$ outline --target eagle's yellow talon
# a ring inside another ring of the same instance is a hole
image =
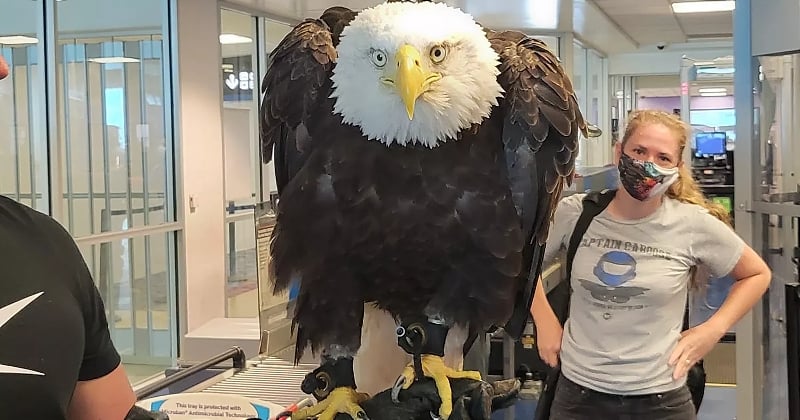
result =
[[[452,412],[452,393],[449,378],[458,379],[470,379],[479,381],[482,379],[479,372],[471,371],[458,371],[446,366],[445,366],[443,358],[433,355],[425,355],[421,356],[422,375],[433,379],[436,385],[438,393],[442,402],[439,410],[439,414],[442,419],[447,420]],[[401,389],[408,389],[413,383],[416,377],[413,362],[405,367],[395,386],[397,387],[401,385]]]
[[[369,398],[368,394],[360,393],[351,388],[343,387],[334,389],[323,401],[313,406],[301,409],[291,415],[292,420],[301,420],[315,417],[319,420],[333,420],[338,413],[347,414],[355,420],[369,420],[363,409],[359,405]]]

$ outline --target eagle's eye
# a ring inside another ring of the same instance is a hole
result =
[[[374,65],[380,68],[384,67],[387,61],[386,53],[382,50],[378,49],[373,49],[371,52],[371,60]]]
[[[445,46],[441,45],[436,45],[431,48],[429,54],[432,61],[437,64],[442,62],[446,58],[447,50]]]

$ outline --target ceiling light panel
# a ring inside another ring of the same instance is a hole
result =
[[[711,0],[709,1],[689,1],[672,3],[672,9],[674,13],[684,14],[687,13],[699,13],[720,12],[733,11],[735,8],[735,0]]]

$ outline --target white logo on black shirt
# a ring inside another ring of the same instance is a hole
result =
[[[40,292],[12,303],[0,309],[0,329],[11,319],[45,292]],[[0,364],[0,374],[10,374],[33,375],[44,375],[44,373],[28,369],[17,367]]]

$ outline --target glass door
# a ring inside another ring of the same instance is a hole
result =
[[[254,221],[253,212],[256,203],[260,201],[261,181],[261,167],[259,159],[258,132],[259,67],[257,18],[248,14],[222,8],[220,21],[221,71],[223,90],[223,133],[225,182],[226,252],[227,277],[225,294],[226,298],[226,316],[232,318],[257,318],[258,298],[257,294]]]

